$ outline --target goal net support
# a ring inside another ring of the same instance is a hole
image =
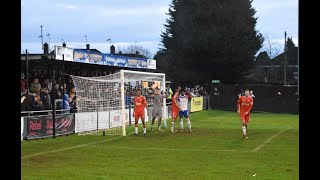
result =
[[[159,88],[161,92],[165,92],[165,73],[154,73],[125,70],[121,70],[119,72],[105,76],[95,77],[83,77],[70,75],[74,83],[76,92],[78,113],[76,113],[76,133],[90,134],[90,132],[101,133],[111,135],[119,135],[126,136],[127,132],[127,125],[134,125],[135,120],[132,115],[133,111],[133,98],[136,94],[137,89],[142,89],[142,95],[145,96],[148,104],[148,109],[145,113],[145,121],[150,122],[152,117],[152,113],[153,100],[152,96],[155,91],[155,88]],[[168,116],[168,111],[166,105],[166,98],[163,99],[162,116],[163,124],[166,128],[166,119]],[[138,123],[142,123],[140,119]]]

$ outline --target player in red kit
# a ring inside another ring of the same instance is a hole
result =
[[[178,103],[179,90],[175,90],[174,95],[172,99],[172,123],[171,132],[174,133],[175,133],[174,125],[176,120],[177,119],[180,107]]]
[[[138,135],[138,121],[140,117],[143,125],[143,134],[146,135],[145,115],[145,108],[147,108],[147,103],[145,97],[141,95],[141,91],[139,88],[137,91],[137,96],[134,97],[134,110],[133,115],[135,119],[135,135]]]
[[[250,119],[250,112],[253,105],[253,99],[250,95],[250,93],[248,89],[245,90],[245,94],[244,96],[240,96],[238,101],[237,102],[237,110],[240,116],[240,118],[242,122],[243,137],[246,138],[248,138],[246,130],[247,130],[247,124],[249,123]]]

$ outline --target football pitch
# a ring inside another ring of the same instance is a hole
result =
[[[251,120],[248,126],[248,139],[243,139],[241,125],[238,114],[234,112],[217,110],[206,110],[189,114],[193,130],[192,134],[188,132],[180,133],[179,131],[174,134],[170,131],[171,124],[169,119],[167,128],[162,132],[150,131],[150,126],[147,126],[147,136],[143,137],[141,124],[139,127],[139,136],[132,135],[133,127],[128,127],[128,136],[124,137],[118,136],[79,136],[75,134],[61,137],[28,141],[23,141],[21,147],[21,167],[22,179],[126,179],[214,179],[299,179],[299,115],[285,114],[259,113],[251,113]],[[179,120],[175,124],[176,130],[180,129]],[[185,131],[188,126],[184,120]]]

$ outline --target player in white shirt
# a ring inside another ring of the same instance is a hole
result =
[[[191,128],[191,124],[188,114],[188,101],[189,99],[187,95],[186,97],[184,90],[181,90],[180,96],[178,98],[178,102],[180,107],[179,112],[180,122],[181,132],[185,131],[182,129],[184,129],[183,124],[183,117],[187,118],[186,119],[187,124],[189,129],[189,132],[192,132]]]

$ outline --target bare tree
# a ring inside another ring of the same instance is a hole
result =
[[[135,54],[138,50],[139,54],[140,54],[145,56],[149,58],[152,58],[153,56],[153,54],[147,49],[141,46],[135,45],[129,45],[129,46],[122,48],[122,50],[121,51],[126,54]],[[120,49],[119,50],[120,52]]]
[[[275,62],[273,59],[279,55],[281,51],[281,49],[277,43],[278,42],[272,42],[268,36],[269,35],[265,35],[264,37],[265,41],[264,47],[260,53],[257,57],[256,66],[254,70],[253,71],[255,76],[253,77],[252,77],[255,81],[267,83],[277,83],[279,79],[279,72],[280,68],[279,66],[279,62]]]
[[[279,49],[282,49],[278,46],[276,46],[276,42],[271,42],[269,37],[267,36],[269,35],[265,35],[265,37],[264,37],[266,41],[266,43],[267,43],[265,48],[264,49],[268,54],[268,56],[272,59],[280,54],[281,50]]]

